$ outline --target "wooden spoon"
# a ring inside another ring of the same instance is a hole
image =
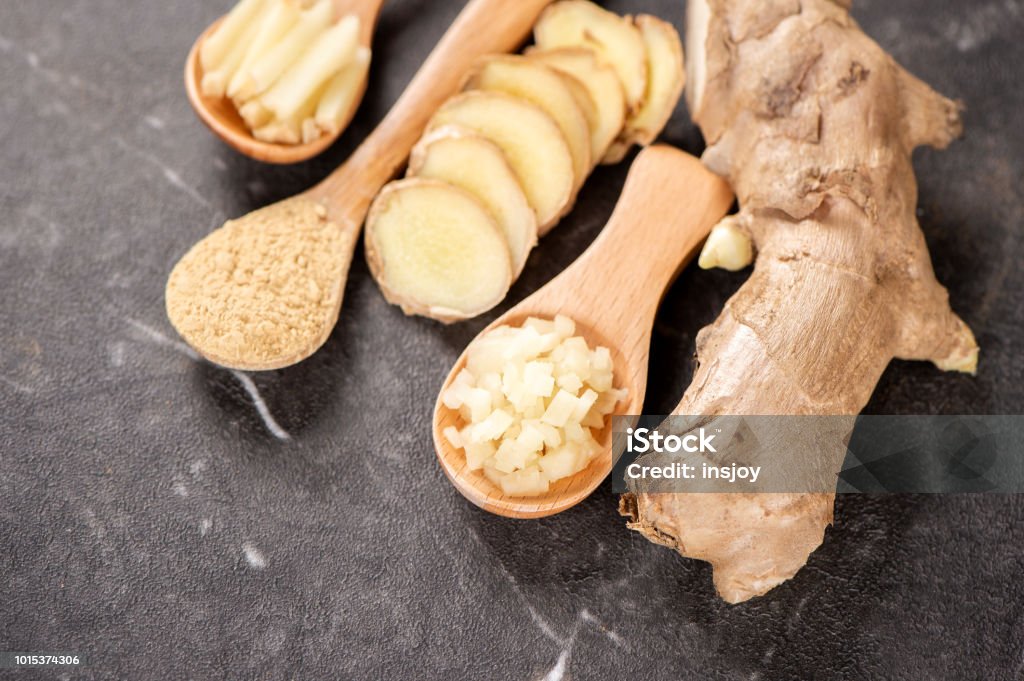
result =
[[[239,370],[271,370],[294,364],[312,354],[326,341],[338,318],[347,274],[359,233],[373,198],[403,165],[434,112],[457,91],[468,68],[483,55],[513,51],[525,41],[542,9],[554,0],[470,0],[385,118],[345,163],[312,189],[226,224],[195,245],[176,265],[168,280],[166,299],[168,317],[185,341],[211,362]],[[313,292],[301,305],[267,281],[268,275],[284,266],[290,268],[287,283],[294,290]],[[296,274],[295,261],[323,263],[320,270]],[[312,243],[299,255],[289,252],[300,243]],[[320,216],[320,225],[307,224],[313,211]]]
[[[500,325],[520,326],[528,317],[552,318],[560,313],[575,320],[577,331],[592,346],[607,346],[613,356],[615,386],[628,388],[627,402],[617,405],[616,414],[641,414],[645,393],[650,340],[656,312],[665,290],[732,203],[733,195],[727,184],[690,155],[669,146],[651,146],[637,156],[611,219],[592,245],[565,271],[489,325],[480,335]],[[464,425],[458,412],[448,409],[439,397],[434,410],[433,431],[435,449],[442,468],[458,490],[474,504],[499,515],[520,518],[542,517],[563,511],[587,497],[612,470],[610,424],[600,434],[605,453],[580,473],[553,484],[546,495],[535,497],[508,497],[479,471],[468,471],[463,450],[453,448],[443,434],[444,427]],[[445,381],[443,391],[466,365],[465,350]]]
[[[185,82],[188,99],[202,122],[216,135],[230,146],[245,155],[260,161],[278,164],[288,164],[303,161],[316,156],[330,146],[345,129],[357,110],[366,88],[366,78],[361,86],[346,117],[335,134],[325,134],[313,142],[293,145],[263,142],[253,137],[232,102],[227,97],[215,98],[204,96],[200,86],[203,75],[199,57],[200,48],[207,37],[213,33],[222,21],[223,17],[210,25],[194,43],[188,55],[185,66]],[[360,45],[369,48],[380,10],[384,0],[333,0],[336,20],[351,15],[358,15],[360,20]]]

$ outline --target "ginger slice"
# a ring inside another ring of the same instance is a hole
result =
[[[467,191],[437,180],[414,178],[390,183],[377,196],[368,215],[365,240],[368,263],[387,300],[400,306],[406,314],[417,314],[449,322],[476,316],[492,308],[503,299],[511,284],[511,261],[508,245],[495,220],[481,203]]]
[[[508,243],[512,261],[512,276],[517,277],[525,265],[528,255],[537,241],[537,219],[517,178],[500,148],[482,135],[456,126],[446,126],[433,131],[420,141],[412,151],[407,176],[442,180],[470,192],[486,207],[501,229]]]
[[[628,105],[631,111],[637,109],[643,100],[646,89],[647,75],[647,55],[640,30],[629,19],[610,12],[586,0],[563,0],[548,7],[541,16],[534,29],[535,43],[542,49],[569,47],[588,47],[594,50],[603,61],[615,70],[624,88]]]
[[[575,175],[575,188],[582,186],[591,170],[591,152],[590,129],[584,114],[565,81],[557,72],[540,62],[516,55],[491,56],[480,62],[469,75],[465,84],[466,89],[503,92],[530,102],[541,108],[557,123],[567,142],[572,155]]]
[[[634,20],[642,35],[647,55],[648,78],[645,96],[639,107],[629,116],[622,134],[609,151],[605,160],[618,163],[633,144],[646,146],[652,143],[668,122],[683,92],[685,77],[683,50],[680,38],[674,27],[669,23],[650,15],[640,15]]]
[[[456,125],[470,129],[491,140],[501,148],[522,186],[527,198],[537,215],[540,234],[544,234],[570,207],[575,180],[572,156],[564,136],[555,121],[539,107],[527,101],[499,92],[469,91],[450,99],[436,112],[428,127],[428,132],[447,125]]]
[[[564,83],[584,116],[587,126],[590,163],[589,173],[596,166],[604,152],[599,146],[600,141],[595,134],[601,124],[600,111],[589,89],[578,78],[567,71],[561,70],[549,65],[549,66]]]
[[[598,60],[593,50],[578,47],[540,50],[530,50],[527,55],[532,59],[536,59],[573,78],[585,87],[595,107],[596,120],[592,130],[592,159],[606,164],[604,157],[616,138],[620,135],[625,124],[626,104],[624,89],[613,69]]]

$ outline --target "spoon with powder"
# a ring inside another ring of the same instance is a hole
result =
[[[470,0],[386,117],[345,163],[312,189],[227,223],[194,246],[173,268],[166,287],[166,308],[169,319],[182,338],[202,356],[219,365],[240,370],[271,370],[291,365],[308,357],[326,341],[339,316],[347,274],[359,233],[374,196],[399,170],[436,109],[458,90],[463,77],[474,61],[483,55],[512,51],[524,42],[541,11],[553,0]]]
[[[500,515],[521,518],[541,517],[561,512],[586,498],[612,470],[612,427],[606,420],[596,438],[601,450],[586,468],[575,474],[551,482],[548,491],[536,496],[508,495],[479,469],[471,470],[465,450],[454,447],[446,433],[467,427],[460,413],[445,404],[445,393],[467,366],[467,360],[481,339],[500,327],[521,327],[529,318],[554,319],[560,315],[575,321],[575,330],[590,347],[605,347],[610,350],[614,388],[627,390],[625,399],[618,402],[613,413],[621,415],[640,414],[644,403],[651,335],[657,310],[665,290],[731,204],[734,197],[726,182],[706,169],[698,159],[673,147],[661,145],[650,147],[639,154],[629,172],[623,192],[607,225],[587,250],[564,272],[493,322],[464,351],[447,378],[435,408],[432,430],[436,452],[443,470],[459,492],[479,507]],[[502,376],[502,388],[508,385]]]

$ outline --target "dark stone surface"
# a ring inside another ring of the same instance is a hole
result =
[[[359,256],[351,273],[342,320],[324,350],[296,368],[253,376],[254,385],[290,442],[272,437],[239,378],[183,355],[163,314],[162,292],[168,269],[190,245],[222,221],[306,188],[335,167],[383,115],[462,2],[391,0],[381,21],[370,95],[345,139],[314,162],[287,168],[266,167],[238,156],[214,140],[194,118],[182,93],[181,63],[192,39],[228,2],[94,0],[90,2],[5,2],[0,14],[0,650],[70,650],[87,654],[90,666],[70,674],[0,671],[0,678],[166,679],[254,678],[269,679],[1012,679],[1024,674],[1024,497],[843,497],[825,543],[795,579],[755,602],[729,607],[714,597],[708,566],[682,558],[625,530],[608,485],[576,509],[538,522],[515,522],[480,513],[452,490],[435,463],[429,439],[429,410],[447,367],[488,318],[444,329],[385,305]],[[967,105],[967,137],[946,152],[919,151],[920,214],[939,275],[984,348],[979,377],[944,375],[925,364],[896,363],[886,374],[869,409],[877,413],[1019,413],[1024,402],[1021,356],[1024,139],[1021,134],[1024,5],[1019,0],[859,2],[855,15],[908,68]],[[655,334],[648,413],[665,413],[689,381],[694,335],[746,276],[688,270],[667,297]],[[599,169],[581,196],[580,206],[535,252],[508,304],[530,293],[578,255],[608,217],[628,167]],[[681,0],[608,2],[616,10],[656,12],[681,23]],[[699,153],[700,137],[681,109],[664,137]]]

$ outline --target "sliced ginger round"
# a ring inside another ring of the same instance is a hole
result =
[[[467,191],[437,180],[414,178],[390,183],[375,199],[368,216],[365,237],[367,257],[372,272],[388,301],[401,306],[406,313],[427,316],[446,322],[473,317],[490,309],[504,298],[511,283],[512,268],[508,245],[496,222],[480,201]]]
[[[569,208],[573,193],[575,178],[572,155],[564,136],[555,121],[539,107],[527,101],[500,92],[468,91],[450,99],[439,109],[431,120],[428,132],[447,125],[456,125],[470,129],[493,141],[504,153],[537,216],[540,233],[554,225]]]
[[[592,128],[592,158],[603,163],[607,162],[604,157],[613,143],[623,130],[625,124],[626,104],[624,89],[613,69],[599,61],[591,49],[577,47],[553,49],[532,50],[527,53],[529,57],[540,61],[567,75],[585,87],[594,105],[595,122]]]
[[[646,90],[647,72],[647,57],[641,33],[631,20],[608,11],[586,0],[563,0],[549,6],[542,14],[534,29],[535,43],[542,49],[569,47],[587,47],[593,49],[605,63],[614,69],[622,84],[630,111],[639,108]]]
[[[591,163],[588,172],[600,161],[602,150],[598,148],[595,133],[599,128],[601,123],[598,107],[590,91],[578,78],[563,70],[547,65],[562,79],[583,115],[587,124],[588,134],[589,154]]]
[[[466,89],[502,92],[533,103],[545,111],[558,125],[566,140],[573,158],[576,190],[582,186],[591,170],[591,152],[590,129],[584,114],[565,81],[555,70],[538,61],[515,55],[500,55],[489,57],[479,62],[466,81]]]
[[[512,275],[517,278],[537,240],[537,220],[518,180],[499,147],[478,133],[455,126],[445,126],[430,133],[418,143],[411,153],[407,175],[443,181],[468,191],[481,201],[495,219],[507,240],[512,260]]]
[[[671,24],[651,15],[641,15],[636,18],[636,24],[641,32],[647,53],[648,79],[645,97],[639,109],[630,116],[626,126],[625,137],[629,142],[645,145],[652,143],[670,118],[681,96],[685,81],[684,57],[681,41],[677,31]]]

